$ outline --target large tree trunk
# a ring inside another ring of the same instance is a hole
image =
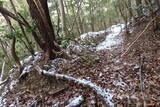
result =
[[[53,29],[53,26],[51,21],[50,14],[49,14],[49,9],[48,8],[47,0],[39,0],[40,4],[42,8],[42,11],[44,12],[44,16],[45,17],[48,24],[49,29],[48,29],[51,34],[51,37],[52,39],[55,40],[55,34],[54,34],[54,29]],[[35,0],[36,1],[36,0]],[[38,1],[38,0],[37,1]],[[43,16],[42,16],[43,17]]]
[[[29,4],[29,9],[32,19],[35,20],[40,34],[42,38],[42,40],[44,43],[44,51],[48,53],[50,59],[54,59],[56,57],[56,53],[54,52],[59,52],[60,50],[59,46],[57,44],[56,46],[55,40],[55,36],[53,28],[50,17],[48,8],[47,4],[47,0],[37,0],[36,2],[32,0],[27,0],[28,6]]]
[[[17,21],[17,22],[23,26],[28,27],[32,30],[32,34],[35,40],[43,51],[46,52],[49,57],[49,59],[53,59],[57,57],[58,54],[61,50],[58,44],[56,43],[54,30],[52,24],[47,3],[47,0],[26,0],[29,6],[29,8],[30,14],[34,22],[35,20],[37,29],[32,29],[32,26],[27,22],[23,16],[18,13],[17,12],[18,16],[10,12],[1,6],[0,7],[0,13],[1,13],[12,18]],[[38,28],[39,35],[37,35],[37,30]]]

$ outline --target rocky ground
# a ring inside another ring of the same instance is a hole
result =
[[[92,34],[91,38],[87,38],[87,41],[93,41],[89,45],[85,44],[85,36],[83,35],[79,43],[76,42],[71,44],[65,51],[71,55],[72,59],[70,60],[59,58],[49,61],[44,60],[45,56],[41,52],[37,53],[35,57],[30,57],[23,61],[25,68],[21,76],[17,77],[18,70],[15,66],[10,72],[10,78],[8,83],[4,86],[4,90],[0,98],[1,103],[0,107],[24,107],[22,106],[31,107],[105,107],[110,106],[123,107],[159,107],[160,105],[160,40],[154,37],[152,31],[151,27],[144,33],[142,37],[138,39],[128,52],[122,57],[121,56],[125,51],[132,41],[134,41],[140,32],[142,32],[146,25],[145,23],[139,27],[132,27],[131,35],[126,36],[122,27],[121,32],[108,31],[97,33],[90,33]],[[113,42],[108,45],[108,47],[97,49],[98,44],[105,41],[106,35],[115,36],[116,39],[112,38],[108,38]],[[117,45],[114,41],[120,40]]]

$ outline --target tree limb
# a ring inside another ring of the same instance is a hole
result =
[[[1,6],[0,7],[0,13],[1,13],[12,18],[17,21],[23,25],[25,25],[25,23],[21,20],[18,18],[17,17],[17,16],[6,9]]]

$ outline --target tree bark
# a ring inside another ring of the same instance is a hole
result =
[[[65,12],[63,0],[58,0],[59,7],[61,15],[61,19],[62,29],[63,35],[65,35],[66,37],[67,33],[66,26],[65,16]]]
[[[43,49],[44,49],[44,51],[48,53],[50,59],[54,59],[56,57],[56,53],[54,53],[60,51],[60,47],[57,45],[56,45],[55,41],[55,36],[53,28],[51,24],[50,16],[49,13],[47,4],[47,0],[37,0],[36,2],[32,0],[27,0],[27,4],[28,2],[30,12],[32,19],[36,21],[38,29],[45,45]]]

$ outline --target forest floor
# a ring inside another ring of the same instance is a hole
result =
[[[87,45],[82,41],[78,43],[76,42],[72,43],[65,51],[71,55],[72,59],[70,60],[59,58],[49,61],[44,60],[46,56],[40,52],[36,54],[35,58],[29,57],[26,62],[24,61],[25,68],[20,78],[16,76],[18,72],[15,66],[10,72],[10,82],[5,86],[5,90],[2,94],[0,98],[0,106],[7,107],[17,106],[19,107],[23,106],[30,107],[34,106],[35,107],[105,107],[109,106],[124,107],[160,107],[160,40],[153,36],[152,26],[150,26],[144,34],[138,39],[127,53],[122,57],[121,56],[127,48],[145,28],[147,22],[142,22],[141,26],[131,27],[132,30],[130,35],[126,36],[124,31],[118,34],[116,32],[116,38],[122,38],[114,41],[122,41],[117,44],[115,43],[109,43],[114,45],[109,45],[104,48],[96,48],[100,45],[101,47],[106,38],[105,36],[109,36],[110,32],[105,32],[105,35],[97,33],[98,38],[95,36],[89,40],[96,43]],[[37,66],[41,70],[47,71],[52,74],[63,74],[61,75],[56,75],[53,77],[45,72],[37,72]],[[83,39],[86,36],[82,35]],[[104,33],[103,31],[100,33]],[[110,38],[112,40],[114,39]]]

